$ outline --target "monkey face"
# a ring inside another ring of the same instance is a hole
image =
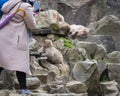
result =
[[[52,47],[53,45],[52,41],[48,39],[47,39],[43,41],[43,46],[44,48],[48,47]]]

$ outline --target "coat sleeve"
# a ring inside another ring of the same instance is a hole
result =
[[[34,15],[32,6],[28,5],[25,9],[26,14],[24,18],[27,28],[31,30],[36,28],[36,23]]]

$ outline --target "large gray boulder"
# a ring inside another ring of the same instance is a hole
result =
[[[120,52],[118,51],[113,51],[113,52],[106,54],[105,61],[106,61],[110,63],[120,63]]]
[[[119,96],[120,94],[118,87],[118,86],[117,82],[113,80],[114,81],[105,82],[101,82],[101,87],[104,91],[103,92],[104,96]]]
[[[51,9],[49,10],[43,11],[35,15],[36,20],[37,24],[37,29],[44,28],[45,27],[49,27],[51,24],[60,22],[64,22],[64,17],[58,12],[55,10]]]
[[[104,45],[104,46],[106,49],[107,53],[109,53],[115,50],[115,41],[114,41],[112,36],[111,35],[107,35],[101,34],[103,35],[88,35],[87,38],[76,38],[80,41],[92,42],[96,42],[95,43]]]
[[[118,84],[119,88],[120,86],[120,63],[108,63],[107,66],[108,66],[109,76],[111,80],[115,80]]]
[[[58,5],[58,11],[64,16],[66,21],[71,24],[80,24],[85,26],[91,22],[95,21],[102,17],[102,15],[103,17],[106,11],[106,0],[59,0]]]
[[[120,0],[107,0],[107,14],[113,14],[118,17],[120,18],[120,11],[119,13],[120,9]]]
[[[114,41],[115,41],[115,44],[116,50],[120,50],[120,41],[119,43],[120,39],[119,36],[120,38],[120,30],[119,32],[120,28],[119,25],[120,27],[120,22],[119,18],[115,17],[117,16],[112,15],[108,15],[104,17],[98,21],[90,24],[88,27],[89,27],[90,31],[89,33],[96,35],[96,34],[99,35],[111,35],[112,36]]]
[[[85,83],[88,89],[88,94],[91,96],[95,96],[99,94],[100,94],[99,83],[99,73],[97,69],[97,66],[95,61],[85,60],[87,61],[76,62],[73,68],[72,72],[74,80],[81,81],[83,83]]]
[[[58,10],[62,15],[63,13],[63,17],[64,16],[66,21],[71,24],[75,24],[73,23],[77,24],[86,25],[86,22],[88,22],[89,16],[88,14],[91,14],[89,13],[90,11],[90,6],[85,3],[93,0],[88,0],[84,1],[80,0],[73,0],[75,1],[71,0],[59,0],[58,6]]]
[[[81,81],[71,81],[67,83],[66,86],[70,93],[71,92],[79,94],[77,93],[83,93],[87,92],[87,88],[85,84],[80,82]],[[77,90],[76,91],[76,89],[77,89]]]
[[[94,42],[88,42],[80,41],[76,43],[76,47],[79,48],[84,48],[86,50],[87,54],[86,58],[91,59],[96,59],[98,61],[103,60],[106,54],[106,50],[104,46],[101,44],[97,44]]]
[[[97,63],[89,60],[85,60],[87,61],[76,62],[73,68],[73,72],[72,70],[73,74],[73,78],[75,78],[75,80],[78,80],[82,82],[87,82],[85,81],[89,80],[89,77],[90,79],[93,73],[94,73],[96,68],[97,68],[96,64],[94,63]]]

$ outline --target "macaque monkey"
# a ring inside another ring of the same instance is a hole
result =
[[[70,37],[74,38],[79,36],[84,37],[86,37],[89,32],[89,29],[86,27],[82,25],[78,25],[72,24],[74,25],[70,25],[70,33],[69,37]]]
[[[51,40],[47,39],[43,41],[43,46],[37,51],[40,53],[42,53],[42,56],[46,56],[47,57],[47,61],[51,63],[52,64],[53,64],[59,68],[60,72],[62,71],[61,68],[61,67],[63,63],[63,56],[61,52],[53,46],[53,44]]]

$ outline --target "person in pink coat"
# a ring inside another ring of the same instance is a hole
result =
[[[1,29],[0,30],[0,74],[3,69],[4,69],[16,71],[16,75],[19,83],[20,85],[20,89],[19,93],[22,94],[31,94],[31,91],[27,89],[26,84],[26,74],[31,74],[30,69],[29,52],[29,34],[28,29],[31,30],[35,28],[36,26],[35,18],[34,17],[33,8],[30,4],[26,3],[26,0],[10,0],[4,4],[2,8],[3,13],[4,13],[2,17],[0,22],[5,19],[8,15],[13,13],[19,8],[25,9],[23,10],[26,12],[19,12],[10,20],[8,24],[7,24]]]

